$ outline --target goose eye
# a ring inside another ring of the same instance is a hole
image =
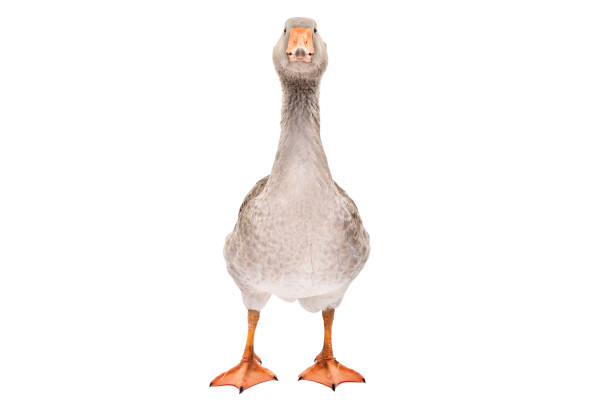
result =
[[[314,33],[317,33],[317,29],[315,27],[314,29]]]
[[[283,32],[286,33],[287,30],[286,29],[285,27]]]

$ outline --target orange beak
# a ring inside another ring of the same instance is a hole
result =
[[[289,58],[289,62],[312,62],[312,56],[315,52],[312,36],[312,32],[310,28],[292,28],[289,35],[288,45],[286,52]]]

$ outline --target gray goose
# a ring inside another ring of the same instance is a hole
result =
[[[248,311],[248,332],[246,345],[240,364],[216,377],[210,386],[232,385],[242,391],[254,385],[277,378],[273,372],[261,365],[261,359],[254,353],[253,339],[260,312],[272,294],[288,301],[298,300],[302,307],[311,312],[322,311],[324,326],[323,349],[317,356],[313,365],[301,373],[298,379],[315,381],[334,389],[342,382],[366,382],[361,374],[339,363],[334,357],[331,342],[331,329],[335,310],[341,302],[347,288],[363,267],[369,255],[369,236],[363,226],[355,203],[332,178],[320,137],[319,94],[320,81],[327,65],[326,45],[317,30],[316,22],[308,18],[291,18],[286,21],[283,33],[273,51],[273,62],[282,84],[283,94],[281,132],[277,153],[270,175],[258,181],[242,203],[234,229],[226,238],[224,252],[228,271],[241,291],[244,304]]]

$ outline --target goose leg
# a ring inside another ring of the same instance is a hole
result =
[[[331,339],[331,331],[334,314],[334,309],[326,309],[322,312],[324,324],[324,342],[322,351],[315,359],[315,364],[310,367],[301,373],[298,380],[310,380],[331,387],[334,391],[337,386],[344,382],[365,382],[365,378],[359,373],[341,364],[334,358],[333,353]]]
[[[254,352],[254,334],[259,317],[259,311],[252,310],[248,310],[248,334],[245,349],[240,363],[234,367],[216,377],[210,384],[210,386],[220,386],[229,385],[237,387],[240,393],[253,386],[263,382],[277,379],[276,375],[271,371],[261,366],[261,360]]]

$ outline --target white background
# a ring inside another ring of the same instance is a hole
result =
[[[397,406],[426,407],[610,407],[612,403],[611,257],[612,15],[605,1],[477,1],[369,2],[283,1],[271,2],[131,1],[2,1],[0,14],[0,406],[7,407]],[[335,314],[334,347],[338,360],[364,374],[368,384],[343,384],[334,392],[316,383],[296,381],[298,374],[311,364],[322,343],[322,317],[273,297],[261,314],[255,350],[280,379],[239,393],[232,387],[208,388],[211,378],[239,362],[246,334],[246,309],[221,257],[225,235],[232,230],[241,201],[255,182],[270,172],[279,135],[280,87],[270,56],[288,16],[313,16],[328,47],[329,67],[321,88],[322,138],[334,177],[356,201],[372,240],[371,258]]]

